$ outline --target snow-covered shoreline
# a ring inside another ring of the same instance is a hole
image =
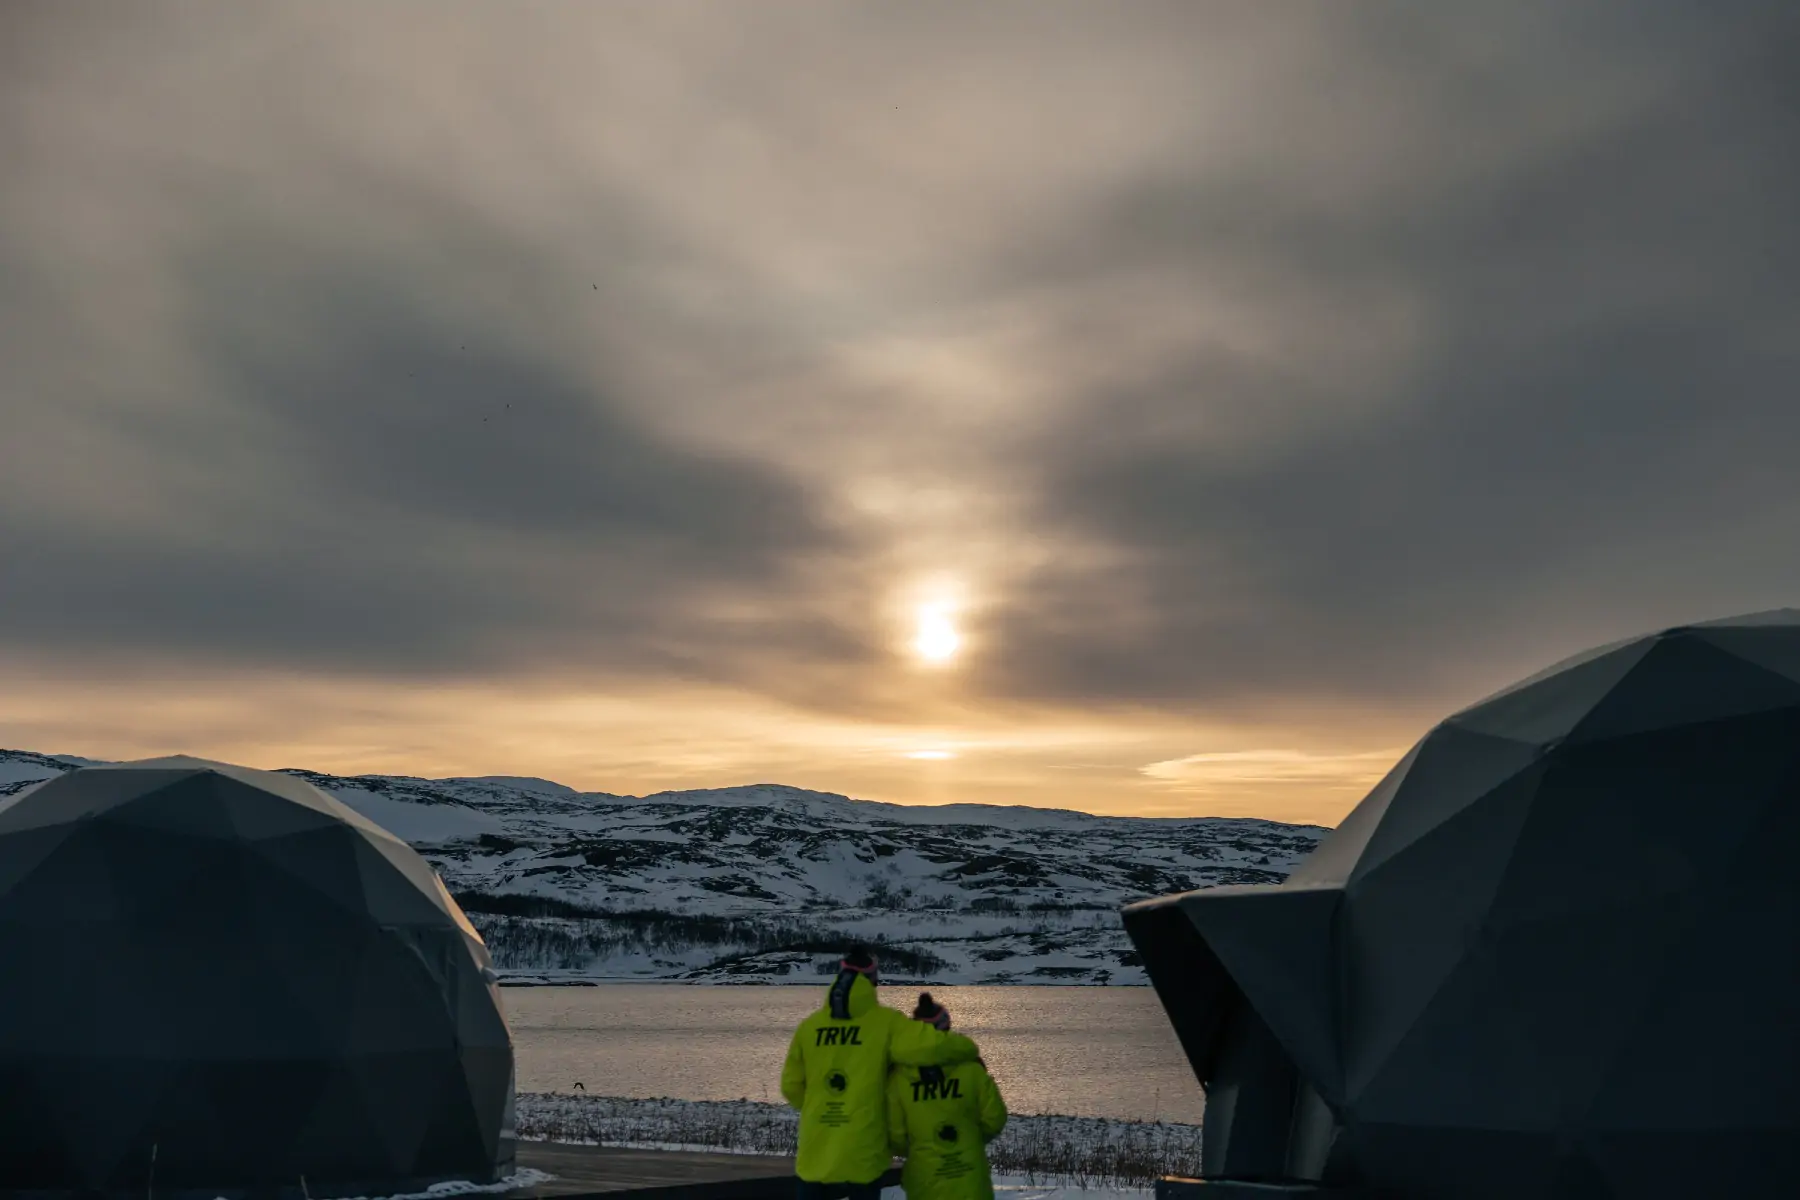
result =
[[[811,977],[741,978],[667,978],[632,976],[615,977],[571,972],[566,975],[500,972],[498,976],[499,986],[509,988],[629,986],[634,985],[664,985],[745,987],[756,986],[822,988],[830,981]],[[1124,987],[1149,987],[1148,979],[1136,978],[1124,981],[1110,980],[1103,983],[1092,979],[1040,979],[1012,981],[1011,986],[1086,988],[1101,986]],[[882,983],[895,987],[1007,986],[989,981],[970,981],[958,978],[918,978],[884,972]]]
[[[707,1101],[626,1098],[574,1093],[520,1093],[517,1128],[523,1139],[640,1148],[791,1156],[797,1131],[797,1114],[786,1106],[749,1100]],[[1007,1176],[1012,1187],[1113,1191],[1149,1188],[1160,1174],[1198,1174],[1201,1130],[1198,1125],[1056,1115],[1014,1113],[1001,1137],[989,1146],[989,1157],[997,1176]]]
[[[495,952],[496,967],[504,981],[542,985],[634,981],[737,984],[822,984],[847,946],[862,941],[878,947],[886,979],[909,986],[988,985],[1142,985],[1146,980],[1114,910],[1093,907],[1043,908],[1022,915],[977,911],[893,911],[852,906],[773,913],[695,914],[659,911],[528,917],[485,911],[493,897],[463,893],[458,897]]]

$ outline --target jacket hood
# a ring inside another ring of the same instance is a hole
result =
[[[833,1013],[837,995],[848,979],[847,1014],[850,1019],[860,1018],[878,1006],[878,999],[875,985],[863,974],[846,971],[841,973],[828,988],[824,1006],[827,1013]]]

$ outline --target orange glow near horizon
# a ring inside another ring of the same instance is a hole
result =
[[[625,794],[773,782],[900,804],[979,803],[1073,809],[1111,815],[1244,816],[1334,825],[1402,754],[1392,730],[1365,730],[1347,743],[1345,732],[1272,725],[1204,726],[1191,719],[1149,713],[1097,716],[1047,709],[983,709],[954,724],[923,726],[799,710],[728,690],[661,688],[599,696],[542,684],[421,686],[275,679],[113,680],[109,685],[0,675],[0,747],[119,760],[182,752],[265,768],[299,766],[337,774],[541,776],[586,791]]]

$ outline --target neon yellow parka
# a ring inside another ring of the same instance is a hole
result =
[[[994,1191],[984,1146],[1003,1130],[1008,1114],[997,1086],[979,1060],[946,1067],[895,1066],[890,1077],[887,1110],[891,1152],[907,1156],[901,1179],[907,1200],[993,1200]]]
[[[793,1036],[781,1075],[781,1091],[788,1104],[801,1112],[796,1173],[803,1181],[865,1183],[876,1181],[891,1165],[886,1118],[886,1090],[891,1063],[944,1066],[977,1058],[976,1044],[963,1035],[943,1032],[878,1003],[875,986],[863,975],[847,972],[828,992],[826,1005],[802,1021]]]

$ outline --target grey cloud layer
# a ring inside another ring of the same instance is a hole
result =
[[[1275,315],[1284,361],[1271,364],[1213,350],[1156,363],[1145,381],[1084,407],[1035,446],[1045,462],[1039,518],[1068,540],[1109,546],[1120,562],[1110,578],[1047,569],[1019,609],[995,615],[1004,675],[993,684],[1031,694],[1277,702],[1296,693],[1439,702],[1588,641],[1705,615],[1790,602],[1800,589],[1800,478],[1790,468],[1800,444],[1800,230],[1800,94],[1792,67],[1800,27],[1790,15],[1694,28],[1633,6],[1630,20],[1587,29],[1575,13],[1560,28],[1581,52],[1546,37],[1471,61],[1427,20],[1376,53],[1398,82],[1421,60],[1469,72],[1406,95],[1394,122],[1408,132],[1373,195],[1345,195],[1327,169],[1274,150],[1270,171],[1223,200],[1180,171],[1124,190],[1089,267],[1102,274],[1123,261],[1175,261],[1301,302]],[[1394,353],[1338,363],[1346,330],[1402,343]],[[1312,117],[1342,133],[1341,97],[1322,88]]]
[[[142,456],[159,492],[153,524],[71,531],[45,519],[39,492],[7,506],[8,625],[42,643],[116,652],[141,647],[342,669],[456,670],[546,666],[573,654],[589,665],[690,669],[701,652],[731,658],[721,627],[694,609],[715,597],[798,588],[796,567],[839,548],[794,484],[767,469],[672,444],[625,418],[592,387],[474,328],[436,325],[374,278],[338,277],[316,290],[293,273],[281,280],[280,342],[217,311],[199,348],[231,412],[168,413],[140,422],[128,454]],[[109,485],[72,455],[63,484],[74,491]]]
[[[145,139],[136,164],[86,123],[66,148],[44,134],[42,108],[9,103],[35,174],[5,214],[7,354],[13,368],[0,506],[0,653],[37,658],[139,656],[200,663],[371,674],[550,673],[736,681],[778,656],[789,668],[771,690],[800,693],[808,670],[861,662],[869,648],[832,612],[814,573],[854,586],[853,543],[785,473],[656,424],[628,361],[643,320],[629,314],[632,278],[653,251],[682,266],[627,209],[566,255],[507,212],[473,211],[404,166],[299,153],[285,164],[232,123],[168,129],[113,106],[104,115]]]
[[[1770,5],[1697,21],[1675,3],[1630,6],[1199,6],[760,6],[756,19],[685,4],[558,8],[183,7],[125,29],[42,4],[13,11],[0,140],[22,183],[0,199],[0,297],[9,435],[0,447],[0,656],[147,654],[325,671],[491,674],[538,670],[720,680],[838,707],[879,692],[882,589],[911,537],[1031,542],[1050,564],[994,584],[969,687],[992,696],[1226,706],[1306,693],[1405,704],[1634,624],[1789,600],[1800,585],[1795,356],[1800,334],[1795,18]],[[962,336],[1006,398],[993,406],[857,371],[872,347]],[[920,530],[850,518],[845,496],[876,475],[997,498]]]

